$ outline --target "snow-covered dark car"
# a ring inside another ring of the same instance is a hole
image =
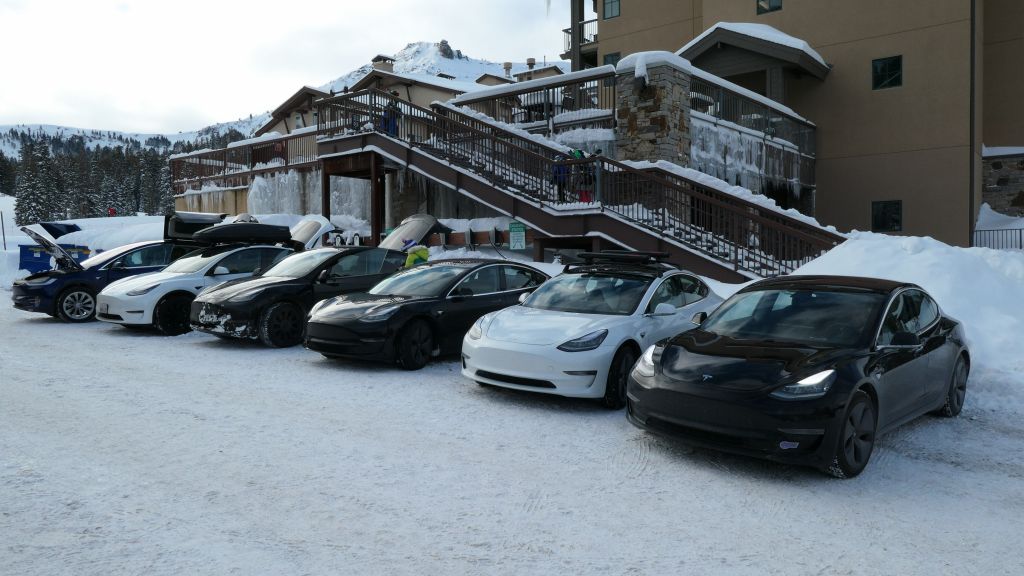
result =
[[[278,347],[292,346],[301,343],[306,314],[316,302],[340,294],[367,290],[403,266],[407,255],[400,251],[362,246],[342,248],[323,248],[290,255],[257,276],[224,283],[205,290],[196,297],[191,306],[190,321],[192,329],[224,337],[259,340],[268,346]]]
[[[20,310],[45,313],[69,322],[83,322],[95,319],[97,294],[110,283],[128,277],[157,271],[184,255],[203,245],[190,240],[193,233],[221,221],[225,215],[181,212],[165,218],[163,240],[134,243],[102,252],[79,263],[69,253],[48,238],[26,227],[21,230],[43,247],[56,260],[55,268],[34,274],[14,282],[12,288],[13,305]]]
[[[832,276],[790,276],[756,282],[733,295],[697,327],[647,349],[632,372],[628,386],[628,418],[638,427],[682,438],[685,442],[733,452],[817,467],[839,477],[857,476],[868,463],[877,436],[928,412],[954,417],[960,413],[965,397],[970,360],[961,323],[943,313],[934,300],[917,285],[886,280]]]
[[[433,261],[397,273],[381,282],[365,293],[344,295],[323,301],[313,307],[306,325],[305,346],[324,355],[395,362],[408,371],[422,368],[432,356],[457,353],[460,349],[464,335],[481,315],[518,303],[519,296],[532,290],[548,279],[547,275],[525,264],[503,260],[466,259]]]

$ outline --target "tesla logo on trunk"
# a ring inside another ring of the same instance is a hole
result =
[[[713,378],[712,375],[708,374],[703,374],[702,377],[702,382],[705,382],[710,380]]]

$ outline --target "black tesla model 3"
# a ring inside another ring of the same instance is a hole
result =
[[[839,477],[855,477],[867,465],[877,436],[925,413],[957,416],[963,407],[970,361],[961,324],[943,313],[933,299],[917,285],[878,279],[830,276],[791,276],[759,281],[739,291],[703,321],[699,326],[649,348],[635,366],[628,385],[628,419],[641,428],[682,438],[685,442],[715,449],[817,467]]]
[[[279,261],[260,275],[219,284],[200,293],[192,303],[189,320],[193,329],[228,338],[258,339],[267,346],[276,347],[294,346],[302,342],[302,330],[307,312],[317,301],[340,294],[367,290],[403,266],[407,255],[400,251],[362,246],[341,248],[328,247],[292,254]]]
[[[531,291],[548,279],[547,275],[527,265],[505,260],[464,259],[432,261],[398,273],[382,281],[364,294],[343,295],[323,301],[312,309],[306,326],[305,347],[329,357],[343,357],[395,362],[408,371],[422,368],[432,356],[459,353],[465,333],[479,317],[489,312],[517,304],[521,294]]]

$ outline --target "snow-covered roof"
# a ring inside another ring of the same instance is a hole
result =
[[[548,77],[501,86],[481,88],[479,85],[471,94],[464,94],[455,98],[453,102],[460,105],[472,101],[483,99],[489,99],[505,95],[538,90],[554,85],[575,81],[583,81],[615,73],[615,68],[612,64],[599,67]]]
[[[819,78],[823,78],[830,68],[822,56],[805,41],[785,33],[766,24],[718,22],[688,43],[675,53],[680,56],[692,60],[707,50],[721,43],[728,44],[758,52],[771,52],[767,55],[785,60],[798,65]],[[764,50],[770,45],[784,50]]]
[[[814,124],[798,114],[790,108],[773,100],[714,75],[692,65],[688,60],[670,52],[659,51],[633,53],[619,61],[616,67],[616,73],[621,74],[632,72],[638,77],[645,76],[647,67],[663,64],[669,65],[755,101],[779,112],[811,125]]]
[[[1020,147],[991,147],[983,146],[982,151],[982,156],[985,158],[1003,157],[1012,156],[1024,156],[1024,146]]]
[[[435,75],[425,74],[414,74],[390,72],[383,70],[375,69],[354,84],[350,90],[354,92],[371,87],[370,86],[376,78],[389,78],[395,80],[405,81],[435,87],[455,93],[463,93],[481,90],[481,85],[472,82],[442,78]]]

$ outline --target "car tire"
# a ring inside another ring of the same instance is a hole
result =
[[[304,317],[300,308],[289,302],[278,302],[268,307],[261,316],[258,329],[260,341],[267,346],[277,348],[294,346],[302,342]]]
[[[175,294],[164,298],[155,306],[153,324],[160,333],[170,336],[184,334],[191,331],[189,320],[190,306],[195,297],[182,294]]]
[[[615,410],[623,408],[626,404],[626,391],[629,375],[637,359],[638,355],[631,346],[625,345],[618,350],[612,360],[608,372],[604,395],[601,402],[607,408]]]
[[[844,415],[833,461],[827,472],[838,478],[852,478],[860,474],[868,464],[875,442],[877,430],[877,411],[871,398],[864,391],[858,391],[853,395]]]
[[[947,391],[944,405],[935,412],[936,414],[947,417],[955,417],[959,415],[962,410],[966,393],[969,368],[964,357],[961,354],[958,358],[954,366]]]
[[[57,317],[67,322],[78,323],[94,320],[97,307],[95,293],[90,289],[83,287],[74,287],[63,291],[58,297],[56,304]]]
[[[399,365],[406,370],[419,370],[425,366],[433,353],[434,345],[433,332],[428,323],[422,320],[413,320],[402,329],[396,340],[396,357]]]

